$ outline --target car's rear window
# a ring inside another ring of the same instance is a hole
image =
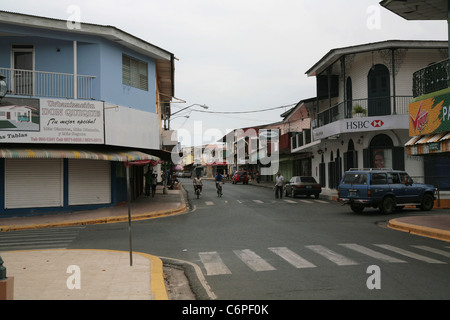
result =
[[[313,177],[305,176],[300,178],[301,182],[314,183],[316,183],[315,179]]]
[[[367,182],[367,174],[355,173],[349,173],[345,175],[343,180],[343,184],[366,184]]]

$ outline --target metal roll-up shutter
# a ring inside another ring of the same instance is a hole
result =
[[[22,208],[53,207],[63,207],[63,164],[62,159],[5,159],[5,209]]]
[[[69,160],[69,187],[68,191],[69,195],[69,205],[108,204],[106,203],[111,203],[111,172],[110,161],[90,160]]]

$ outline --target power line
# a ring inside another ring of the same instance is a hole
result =
[[[229,112],[221,111],[209,111],[192,109],[191,111],[194,112],[208,113],[217,114],[240,114],[257,113],[269,111],[279,109],[290,107],[297,105],[297,103],[292,104],[283,106],[282,106],[265,109],[250,111],[227,111]]]

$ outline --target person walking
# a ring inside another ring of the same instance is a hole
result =
[[[282,196],[284,183],[284,177],[280,174],[282,173],[278,172],[276,178],[275,190],[275,194],[276,198],[280,198],[281,200]],[[278,195],[279,192],[279,197]]]
[[[152,191],[152,197],[154,197],[156,192],[157,182],[157,174],[153,174],[152,177],[152,183],[151,187]]]
[[[152,171],[149,166],[145,175],[145,196],[148,197],[150,196],[150,190],[152,182]]]

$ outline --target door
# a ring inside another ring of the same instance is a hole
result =
[[[390,97],[390,76],[388,68],[385,65],[377,64],[370,69],[368,76],[368,116],[374,116],[389,115],[391,114]]]
[[[14,94],[21,95],[26,95],[30,96],[34,95],[34,73],[33,75],[34,67],[34,49],[32,45],[14,45],[12,49],[12,65],[14,69],[12,82],[12,90]]]

